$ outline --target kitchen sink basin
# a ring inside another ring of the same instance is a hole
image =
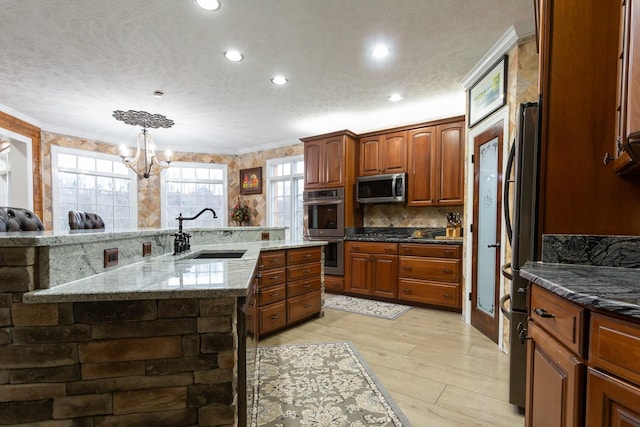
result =
[[[234,259],[241,258],[246,252],[246,250],[223,251],[209,250],[204,251],[200,251],[183,259]]]

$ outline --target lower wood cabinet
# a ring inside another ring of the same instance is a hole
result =
[[[351,294],[371,296],[394,300],[405,303],[419,303],[461,311],[461,245],[439,244],[398,243],[347,241],[345,244],[345,264],[344,291]]]
[[[628,321],[616,318],[605,312],[592,310],[569,301],[533,283],[530,287],[530,320],[528,324],[527,377],[527,401],[525,419],[525,427],[537,426],[640,427],[640,332],[640,321],[631,317]]]
[[[321,247],[303,248],[262,252],[258,264],[258,271],[257,278],[258,282],[256,303],[258,315],[258,327],[260,335],[271,333],[287,326],[318,314],[321,310],[321,270]]]
[[[344,291],[344,276],[337,276],[329,275],[325,274],[324,279],[325,290],[330,291],[334,291],[339,292]]]
[[[346,242],[345,247],[346,257],[345,274],[346,290],[351,293],[391,298],[395,298],[397,294],[398,260],[397,253],[397,243],[365,242]]]

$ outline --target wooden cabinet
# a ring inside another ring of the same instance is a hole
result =
[[[527,351],[527,390],[525,424],[529,427],[560,425],[571,427],[583,426],[584,421],[584,406],[585,364],[584,359],[586,338],[586,310],[538,286],[532,286],[530,292],[530,308],[528,328],[529,340]]]
[[[583,425],[583,406],[584,374],[585,366],[582,360],[564,347],[556,340],[546,333],[534,322],[529,322],[528,331],[531,339],[528,346],[527,364],[530,374],[527,378],[526,426],[531,427],[563,426],[572,427],[578,427]]]
[[[638,157],[640,155],[640,103],[636,101],[640,95],[640,7],[637,0],[621,0],[617,3],[621,6],[618,51],[618,68],[615,119],[615,143],[613,148],[614,158],[614,170],[619,174],[640,173],[640,165]]]
[[[640,421],[640,359],[640,325],[612,318],[595,313],[591,318],[589,354],[589,369],[587,381],[587,426],[640,426]]]
[[[330,291],[335,291],[339,292],[344,291],[344,276],[337,276],[329,275],[325,274],[324,278],[325,282],[325,290]]]
[[[271,333],[292,324],[317,314],[321,311],[321,250],[318,246],[310,248],[303,248],[262,252],[258,261],[257,274],[258,286],[256,291],[257,297],[256,301],[258,316],[258,329],[260,335]]]
[[[460,310],[462,306],[461,295],[461,251],[459,245],[433,244],[412,244],[400,243],[399,248],[399,265],[398,296],[399,300],[411,301],[453,309]]]
[[[355,135],[348,131],[343,131],[317,137],[303,138],[304,146],[305,170],[305,189],[331,188],[346,187],[355,180]]]
[[[359,158],[360,156],[358,176],[364,176],[381,174],[402,173],[406,171],[407,159],[407,131],[398,131],[380,135],[368,136],[362,137],[359,142]]]
[[[439,206],[460,205],[464,204],[464,121],[455,122],[413,129],[408,131],[408,193],[407,202],[408,206]]]
[[[630,321],[615,318],[606,313],[588,310],[534,284],[530,288],[530,320],[528,324],[527,385],[526,426],[546,426],[553,425],[598,427],[629,426],[640,426],[640,324],[636,318]]]
[[[346,242],[345,246],[346,250],[345,281],[347,291],[358,294],[376,296],[386,298],[395,298],[397,294],[398,260],[396,243],[360,242]]]

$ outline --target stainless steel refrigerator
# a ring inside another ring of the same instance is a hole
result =
[[[539,130],[540,116],[538,102],[520,104],[517,122],[517,135],[511,150],[505,173],[504,208],[507,232],[512,248],[511,262],[502,267],[503,275],[511,279],[511,292],[501,300],[501,309],[509,320],[510,328],[510,388],[509,397],[511,403],[520,407],[525,408],[526,364],[527,289],[528,281],[520,277],[520,269],[526,262],[535,260],[537,251],[539,163],[540,155]],[[510,309],[505,308],[505,303],[510,299]],[[514,173],[511,179],[511,172],[514,167]],[[513,204],[510,203],[513,194]]]

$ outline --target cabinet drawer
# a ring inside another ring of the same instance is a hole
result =
[[[319,262],[321,259],[321,251],[319,247],[313,247],[315,248],[301,249],[293,249],[288,251],[287,256],[287,265],[300,264],[314,262]]]
[[[288,318],[289,323],[311,316],[316,313],[319,313],[321,309],[321,294],[319,290],[311,293],[291,298],[287,300]]]
[[[296,281],[288,283],[288,297],[291,297],[319,290],[321,289],[321,280],[320,276],[318,276],[313,278]]]
[[[324,279],[325,290],[328,291],[334,290],[337,291],[344,291],[344,278],[340,276],[331,276],[325,274]]]
[[[284,327],[286,324],[286,306],[285,301],[259,308],[260,332],[262,334]]]
[[[317,262],[316,263],[310,264],[297,265],[292,267],[289,267],[287,271],[288,280],[295,280],[299,279],[312,277],[316,277],[320,278],[321,270],[321,264]]]
[[[436,283],[424,281],[408,279],[400,279],[398,283],[398,298],[402,300],[413,301],[430,304],[454,308],[461,308],[459,285]]]
[[[286,284],[282,284],[274,286],[261,288],[257,296],[258,301],[258,305],[263,306],[275,302],[283,300],[286,298]]]
[[[640,325],[601,316],[594,313],[591,318],[589,360],[591,365],[595,366],[640,385]]]
[[[585,340],[586,324],[586,313],[585,309],[566,300],[559,296],[536,285],[531,287],[530,311],[529,315],[534,322],[544,329],[552,336],[576,354],[584,357],[586,355]]]
[[[460,245],[432,244],[411,244],[401,243],[399,245],[398,254],[401,255],[430,257],[441,258],[453,258],[460,259]]]
[[[371,254],[397,254],[398,243],[389,243],[367,242],[353,242],[346,242],[347,253],[357,252]]]
[[[259,274],[260,286],[264,287],[286,282],[286,272],[285,268],[276,269],[262,270]]]
[[[286,250],[280,250],[278,251],[272,251],[262,252],[259,259],[258,266],[259,270],[283,267],[286,265]]]
[[[409,277],[429,280],[450,282],[454,283],[458,283],[459,279],[459,270],[460,260],[447,260],[431,258],[409,257],[399,256],[399,277]]]

